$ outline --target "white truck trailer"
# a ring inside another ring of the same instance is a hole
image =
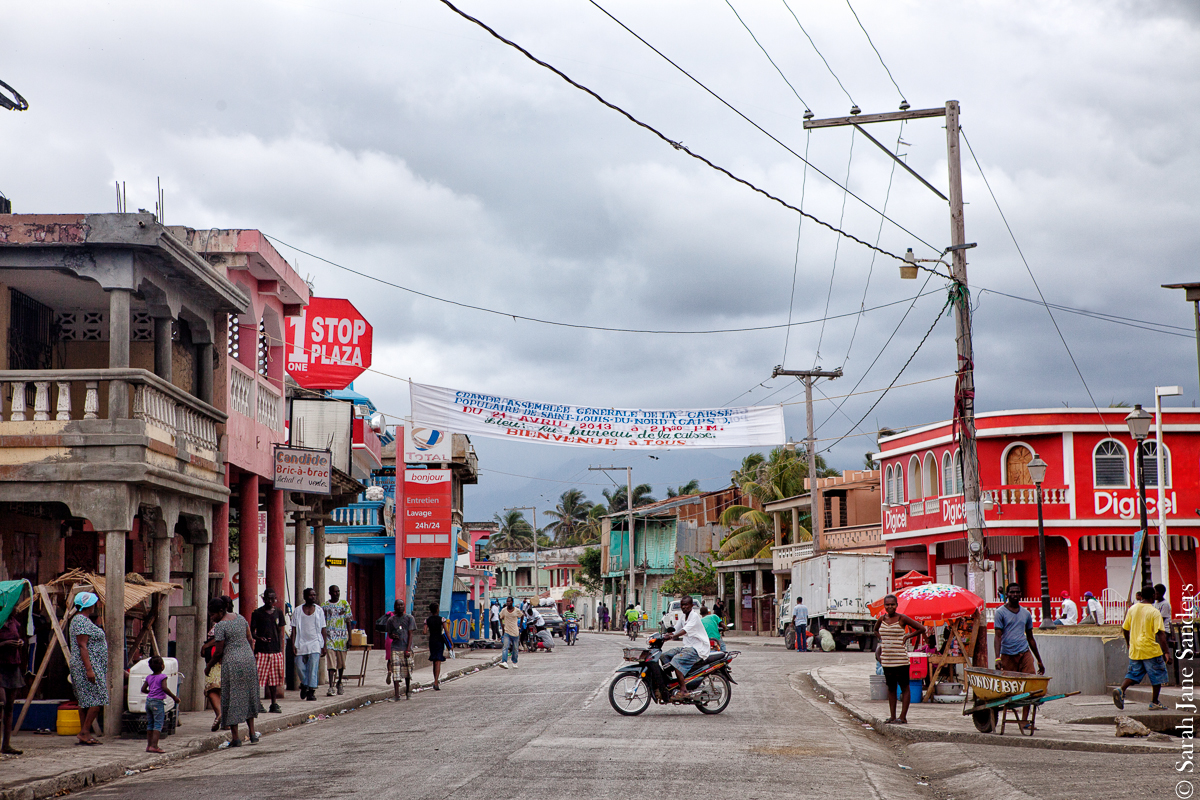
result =
[[[838,650],[844,650],[851,642],[857,642],[863,651],[872,651],[876,643],[873,631],[874,619],[866,605],[880,599],[891,591],[893,556],[885,554],[828,553],[796,562],[792,567],[792,581],[781,610],[779,629],[790,646],[794,646],[791,612],[796,595],[800,596],[809,611],[809,631],[816,632],[822,626],[827,627],[833,636]]]

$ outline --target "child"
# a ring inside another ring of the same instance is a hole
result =
[[[146,708],[148,745],[146,751],[152,753],[160,754],[166,752],[157,746],[165,720],[165,698],[170,697],[178,708],[181,700],[165,685],[170,676],[163,674],[165,667],[163,659],[158,656],[154,656],[148,661],[153,674],[149,675],[144,682],[141,691],[147,694]]]

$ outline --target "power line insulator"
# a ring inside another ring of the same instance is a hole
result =
[[[856,105],[852,105],[852,107],[850,111],[850,115],[853,116],[859,115],[861,113],[861,109]]]
[[[899,107],[899,110],[904,111],[908,110],[911,107],[907,100],[903,100]]]

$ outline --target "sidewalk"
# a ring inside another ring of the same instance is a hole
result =
[[[1178,714],[1148,711],[1144,701],[1130,689],[1125,711],[1118,711],[1113,705],[1111,697],[1079,695],[1047,703],[1038,710],[1035,735],[1023,736],[1010,722],[1004,735],[979,733],[975,728],[970,716],[962,716],[962,703],[915,703],[910,705],[907,725],[884,724],[889,712],[887,700],[873,701],[869,699],[869,676],[874,675],[874,662],[822,667],[808,673],[820,695],[884,735],[914,741],[955,742],[1062,750],[1122,753],[1179,753],[1179,740],[1158,733],[1147,738],[1116,738],[1113,717],[1120,714],[1132,716],[1147,724],[1150,717],[1161,716],[1159,728],[1170,727]],[[1169,702],[1164,689],[1164,702]]]
[[[75,746],[75,736],[39,735],[26,731],[13,734],[12,745],[25,753],[21,756],[0,756],[0,800],[31,800],[73,791],[171,763],[196,754],[216,749],[229,738],[228,731],[211,732],[213,717],[211,710],[183,713],[176,734],[162,738],[160,745],[167,753],[161,756],[145,753],[146,739],[104,739],[104,744],[96,747]],[[321,719],[334,715],[348,713],[370,704],[390,701],[394,688],[385,684],[385,660],[382,652],[371,652],[364,686],[345,685],[343,696],[324,696],[326,686],[319,687],[316,702],[300,701],[298,692],[292,690],[281,703],[283,714],[261,714],[256,721],[257,732],[266,735],[305,723],[319,727]],[[499,651],[459,649],[457,658],[443,663],[442,681],[491,667],[499,661]],[[432,684],[432,668],[427,666],[414,672],[414,688],[423,691]],[[247,734],[244,726],[238,726],[244,744]],[[357,667],[359,656],[354,656],[353,663]]]

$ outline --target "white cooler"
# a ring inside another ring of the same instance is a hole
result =
[[[152,674],[148,659],[144,659],[131,666],[129,673],[127,708],[129,712],[140,713],[145,713],[147,696],[142,690],[145,679]],[[164,674],[168,676],[165,686],[178,696],[179,690],[179,680],[178,661],[174,658],[164,658]],[[171,697],[166,697],[165,702],[165,708],[168,712],[173,709],[175,705]]]

